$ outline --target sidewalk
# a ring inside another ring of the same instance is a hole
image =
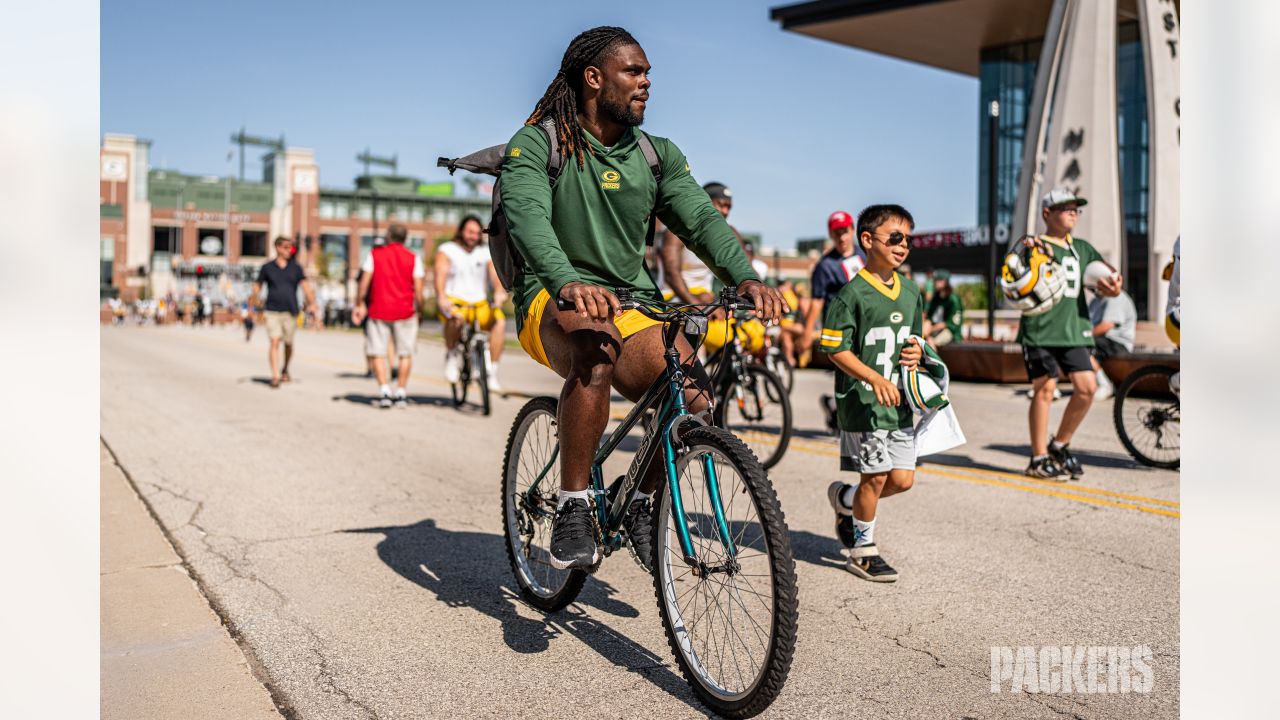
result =
[[[105,447],[101,445],[101,551],[100,570],[101,614],[101,716],[104,720],[163,718],[247,720],[281,717],[264,686],[254,677],[246,659],[183,566],[182,562]]]

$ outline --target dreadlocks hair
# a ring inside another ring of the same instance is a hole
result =
[[[558,150],[561,157],[575,156],[580,170],[584,165],[583,144],[588,152],[594,152],[589,143],[580,143],[581,128],[577,118],[578,98],[581,93],[583,71],[590,66],[598,66],[609,51],[618,46],[639,44],[623,27],[600,26],[581,33],[572,40],[564,53],[559,71],[526,121],[525,125],[537,125],[547,117],[553,120],[558,139]]]

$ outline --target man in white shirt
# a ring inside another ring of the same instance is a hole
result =
[[[478,217],[469,215],[463,218],[453,239],[441,245],[434,259],[434,282],[440,319],[443,323],[446,348],[445,377],[448,382],[457,383],[459,379],[462,349],[458,347],[463,327],[473,321],[490,334],[487,376],[489,388],[493,391],[501,391],[497,376],[498,364],[503,348],[505,329],[505,315],[500,308],[506,298],[492,262],[489,248],[480,243],[484,227]],[[488,287],[494,288],[494,301],[492,305],[488,302]]]

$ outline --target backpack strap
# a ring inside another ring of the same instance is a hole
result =
[[[637,130],[638,135],[637,139],[641,151],[644,156],[656,183],[660,185],[662,178],[662,171],[660,159],[648,135],[642,131]],[[650,215],[646,239],[646,246],[653,247],[656,229],[656,207]]]
[[[553,118],[546,118],[540,122],[539,126],[547,136],[549,145],[548,167],[547,167],[549,182],[553,188],[563,167],[563,159],[559,152],[557,135]]]

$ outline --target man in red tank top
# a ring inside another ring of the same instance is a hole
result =
[[[358,293],[359,303],[353,311],[353,321],[359,323],[367,316],[369,321],[365,324],[366,354],[373,365],[375,375],[380,387],[380,408],[407,407],[406,388],[411,370],[418,331],[418,300],[422,293],[425,271],[422,258],[405,247],[407,232],[403,225],[393,223],[388,229],[386,245],[373,248],[362,266],[363,273]],[[393,397],[388,381],[387,348],[392,335],[399,360],[398,386]]]

